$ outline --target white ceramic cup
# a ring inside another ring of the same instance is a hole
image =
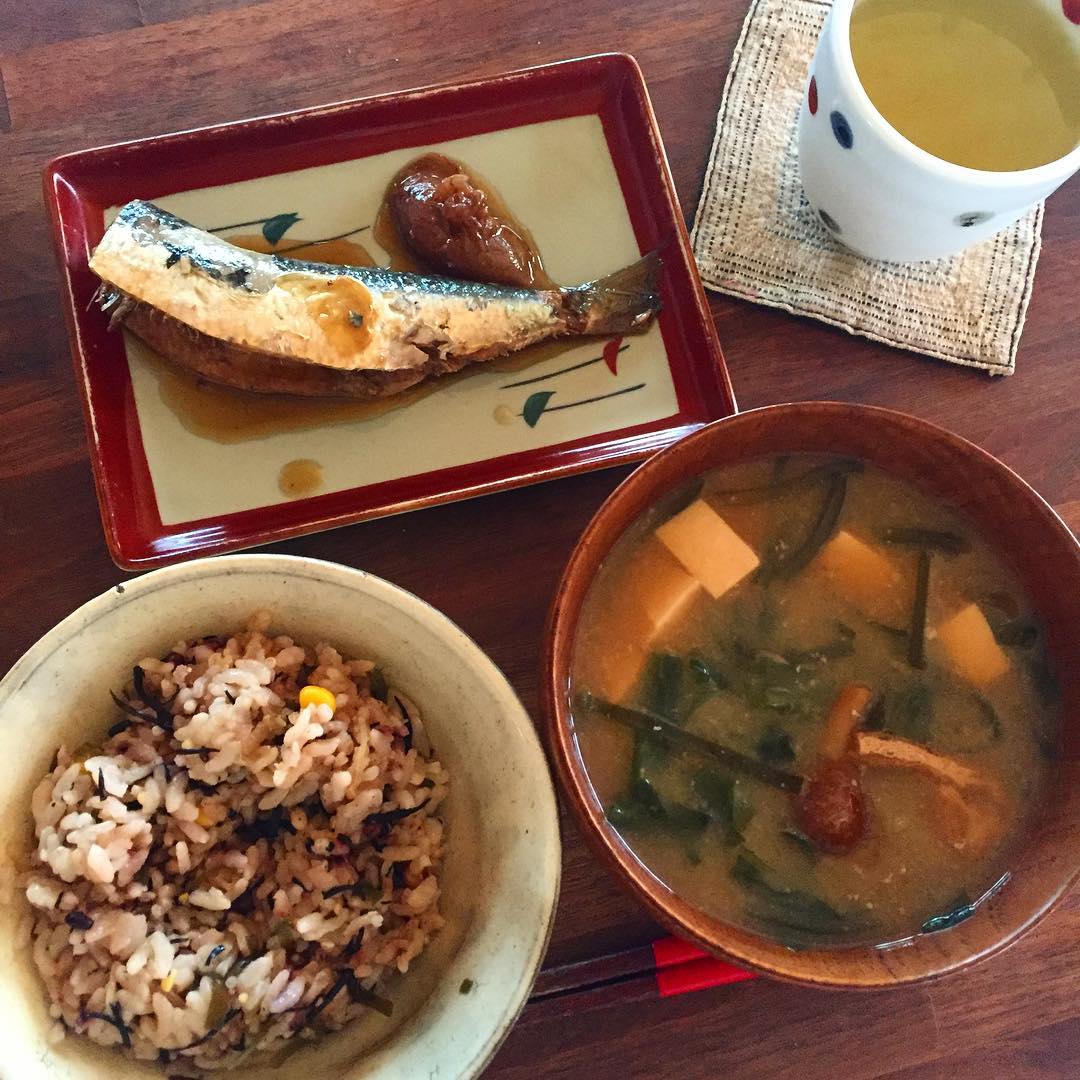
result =
[[[870,100],[857,75],[850,44],[850,19],[855,0],[835,0],[822,32],[811,68],[799,120],[799,163],[804,192],[826,226],[840,242],[864,256],[898,262],[925,260],[955,253],[1002,230],[1052,192],[1080,168],[1080,143],[1059,160],[1034,168],[1008,172],[979,171],[944,161],[917,147],[889,125]],[[1080,56],[1080,27],[1067,16],[1061,0],[1036,0],[1055,12]]]

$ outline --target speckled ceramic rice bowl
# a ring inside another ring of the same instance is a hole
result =
[[[0,958],[15,975],[0,988],[5,1031],[17,1036],[0,1063],[2,1075],[23,1078],[200,1074],[214,1068],[239,1076],[472,1076],[482,1068],[519,1011],[543,953],[558,886],[558,823],[546,766],[527,717],[502,676],[459,630],[416,598],[360,572],[312,560],[256,555],[206,561],[149,574],[91,601],[34,646],[0,685],[0,725],[21,751],[1,778],[3,897]]]

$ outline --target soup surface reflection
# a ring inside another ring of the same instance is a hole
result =
[[[679,895],[707,913],[795,946],[889,941],[950,926],[966,917],[1008,871],[1012,848],[1039,802],[1056,742],[1055,688],[1044,657],[1042,626],[1014,572],[959,514],[906,484],[855,460],[794,455],[715,470],[656,506],[631,526],[606,559],[586,600],[575,648],[571,689],[575,730],[585,764],[609,820],[642,863]]]

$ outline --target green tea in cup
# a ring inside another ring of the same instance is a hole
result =
[[[910,142],[938,158],[973,169],[1001,172],[1030,169],[1061,159],[1080,143],[1080,50],[1076,26],[1063,17],[1060,4],[1037,0],[857,0],[850,16],[850,45],[857,76],[871,101],[887,122]]]

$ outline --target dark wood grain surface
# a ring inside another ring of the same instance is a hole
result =
[[[690,216],[698,196],[728,62],[746,7],[737,0],[617,3],[613,0],[498,0],[403,4],[317,0],[0,0],[0,611],[0,671],[70,610],[121,578],[104,548],[61,314],[38,175],[48,158],[71,149],[611,49],[635,53],[649,83],[684,210]],[[488,1072],[499,1078],[664,1076],[895,1077],[1040,1077],[1080,1075],[1079,898],[1073,897],[1007,953],[958,978],[916,989],[857,995],[816,992],[762,980],[661,1001],[643,976],[539,999],[529,1006]],[[715,296],[712,307],[742,408],[795,399],[830,398],[893,406],[943,424],[994,452],[1040,490],[1076,531],[1080,524],[1080,187],[1075,179],[1048,202],[1041,260],[1014,377],[997,379],[890,349],[779,312]],[[398,583],[442,608],[480,642],[535,711],[537,644],[549,599],[565,558],[586,521],[626,470],[613,470],[281,544],[279,549],[357,565]],[[566,819],[563,894],[547,966],[559,967],[649,942],[659,931],[595,864]]]

